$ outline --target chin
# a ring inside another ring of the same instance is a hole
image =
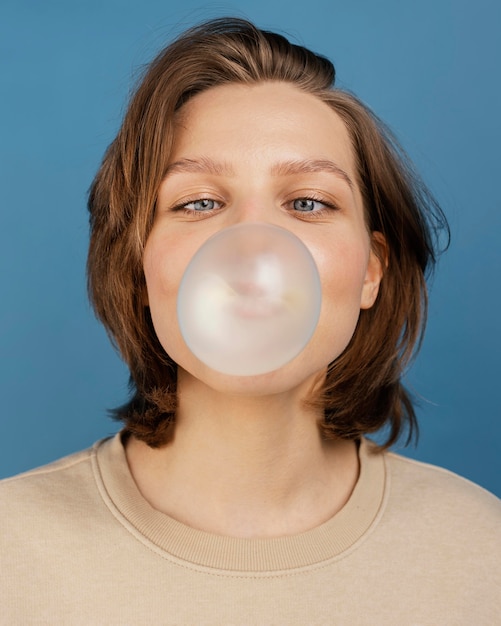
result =
[[[218,393],[231,396],[252,397],[260,397],[295,392],[301,389],[309,389],[325,377],[326,366],[312,372],[310,367],[307,371],[297,361],[300,359],[295,359],[289,363],[276,370],[261,374],[245,376],[235,376],[218,372],[199,362],[194,367],[186,368],[179,365],[178,384],[199,386],[209,388]]]

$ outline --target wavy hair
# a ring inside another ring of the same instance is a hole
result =
[[[151,62],[131,99],[120,130],[107,151],[90,190],[88,206],[90,214],[90,245],[88,259],[88,289],[93,308],[130,369],[131,400],[113,412],[125,425],[125,430],[154,448],[166,444],[172,436],[175,422],[177,366],[162,347],[153,329],[149,308],[144,303],[143,249],[152,226],[158,190],[168,164],[173,142],[175,113],[192,97],[214,86],[232,83],[253,84],[265,81],[284,81],[323,100],[341,117],[349,131],[355,155],[359,188],[362,192],[368,229],[384,234],[387,250],[376,250],[386,267],[376,302],[371,309],[362,310],[355,333],[345,352],[329,365],[325,384],[308,402],[324,412],[320,427],[324,436],[352,439],[388,427],[384,448],[392,444],[407,429],[409,441],[418,426],[412,402],[400,379],[421,340],[426,318],[427,296],[425,277],[435,263],[438,231],[447,224],[441,211],[386,126],[353,95],[334,87],[335,71],[331,61],[272,32],[261,30],[245,20],[224,18],[210,21],[184,32]]]

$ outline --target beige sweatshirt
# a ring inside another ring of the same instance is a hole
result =
[[[189,528],[155,510],[141,497],[129,471],[119,435],[84,451],[50,465],[0,483],[0,624],[8,626],[38,624],[71,625],[302,625],[460,625],[477,626],[501,624],[501,503],[495,496],[449,472],[390,454],[372,454],[367,440],[360,445],[361,473],[353,494],[343,509],[329,521],[303,534],[278,539],[252,540],[216,536]]]

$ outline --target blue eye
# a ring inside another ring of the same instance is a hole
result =
[[[313,199],[305,198],[299,198],[293,201],[293,206],[294,210],[304,212],[310,212],[324,208],[326,206],[321,202]]]
[[[199,199],[186,203],[184,206],[185,209],[195,211],[208,211],[212,210],[216,208],[216,201],[209,199]]]

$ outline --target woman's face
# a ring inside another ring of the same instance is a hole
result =
[[[174,146],[167,174],[160,187],[154,224],[145,248],[144,263],[148,302],[157,335],[166,352],[184,370],[183,375],[196,378],[221,392],[257,394],[276,393],[296,388],[324,372],[328,364],[341,354],[352,337],[361,309],[372,307],[382,274],[380,261],[371,250],[371,236],[365,224],[363,203],[358,186],[352,147],[345,125],[336,113],[321,100],[286,83],[268,82],[252,86],[233,84],[213,88],[194,97],[180,111],[177,118]],[[308,345],[294,360],[275,372],[252,377],[227,376],[211,370],[191,353],[181,336],[176,314],[176,297],[183,273],[194,254],[211,235],[230,226],[246,222],[262,222],[279,226],[290,231],[302,240],[316,261],[322,285],[322,306],[318,325]]]

